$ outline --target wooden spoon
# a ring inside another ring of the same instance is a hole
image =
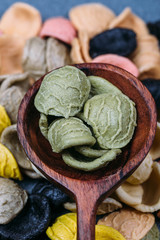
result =
[[[131,74],[126,71],[112,65],[96,63],[77,64],[75,66],[83,71],[87,75],[93,75],[102,77],[108,80],[116,86],[131,99],[135,102],[137,111],[137,126],[132,140],[123,150],[122,154],[114,161],[110,163],[107,167],[91,172],[84,172],[67,166],[63,161],[60,154],[52,152],[50,144],[42,135],[39,128],[39,113],[34,106],[34,99],[44,77],[44,76],[33,85],[25,95],[19,108],[17,129],[20,141],[26,153],[34,165],[51,181],[62,187],[66,192],[71,194],[74,198],[77,204],[78,222],[78,240],[95,240],[95,229],[96,211],[99,204],[104,198],[108,196],[127,178],[133,173],[148,153],[154,138],[156,127],[156,110],[154,101],[148,90]]]

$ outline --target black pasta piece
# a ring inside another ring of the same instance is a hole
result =
[[[142,83],[145,85],[152,95],[155,101],[157,109],[160,109],[160,80],[152,79],[146,79],[142,80]]]
[[[34,193],[46,196],[50,201],[52,205],[52,207],[56,209],[62,205],[62,204],[66,202],[70,199],[68,195],[62,191],[57,187],[48,181],[44,179],[41,179],[35,186],[32,190],[32,193]]]
[[[89,52],[91,57],[94,58],[100,55],[106,54],[110,53],[115,54],[122,56],[127,56],[131,54],[135,49],[137,45],[136,37],[136,33],[130,29],[122,28],[114,28],[110,30],[107,30],[97,35],[93,38],[90,41],[90,48]]]
[[[39,179],[34,179],[24,175],[23,178],[23,180],[22,181],[16,180],[14,180],[15,182],[25,190],[27,191],[27,193],[31,194],[33,189],[37,184],[38,182],[39,184],[40,179],[38,178]]]
[[[152,35],[156,36],[159,41],[159,46],[160,44],[160,20],[159,21],[153,22],[151,22],[147,23],[147,26],[151,34],[154,34]]]
[[[22,210],[18,216],[9,223],[5,225],[0,225],[0,239],[7,240],[30,240],[35,239],[47,229],[50,223],[51,217],[51,209],[49,201],[45,196],[35,195],[30,195],[27,203],[23,210]]]

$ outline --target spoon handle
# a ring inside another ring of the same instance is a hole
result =
[[[83,191],[79,192],[77,197],[77,194],[76,193],[77,211],[77,239],[80,240],[94,240],[95,238],[95,227],[96,219],[97,201],[99,197],[100,196],[96,196],[96,194],[93,189],[93,191],[87,191],[89,192]]]

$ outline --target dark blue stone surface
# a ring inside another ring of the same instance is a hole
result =
[[[102,3],[110,8],[118,15],[124,8],[128,6],[138,15],[146,21],[155,21],[160,19],[160,0],[101,0],[96,2]],[[70,8],[79,4],[90,3],[95,1],[91,0],[87,0],[89,1],[83,0],[33,0],[23,0],[20,2],[25,2],[30,4],[37,8],[41,13],[42,15],[43,20],[53,16],[63,16],[67,17],[69,12]],[[1,0],[0,3],[0,16],[2,16],[3,12],[12,4],[16,2],[15,0]]]

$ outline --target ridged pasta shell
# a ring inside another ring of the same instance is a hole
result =
[[[66,45],[62,43],[58,40],[53,38],[48,38],[46,45],[46,56],[47,72],[52,70],[66,65],[71,64],[70,53],[69,49]]]
[[[11,220],[15,218],[18,213],[22,210],[27,201],[28,197],[26,191],[24,190],[17,184],[13,181],[9,179],[1,178],[0,176],[0,224],[6,224],[10,222]]]
[[[117,155],[118,155],[122,152],[121,151],[120,149],[112,149],[110,150],[109,150],[101,156],[97,158],[92,158],[86,157],[83,155],[79,155],[75,152],[73,155],[73,151],[66,150],[63,152],[62,153],[62,158],[67,165],[84,171],[93,171],[107,166],[109,162],[110,162],[116,159]]]
[[[17,162],[20,167],[27,170],[32,170],[31,162],[30,162],[25,153],[19,141],[19,139],[17,133],[17,125],[15,124],[8,127],[4,130],[2,134],[1,139],[2,144],[4,144],[12,153],[16,159]]]
[[[45,76],[43,80],[39,90],[35,98],[34,104],[38,111],[43,113],[47,115],[62,116],[66,118],[73,116],[80,112],[82,108],[84,103],[88,98],[90,90],[90,83],[88,79],[84,73],[77,68],[72,66],[67,66],[60,68],[51,72]]]
[[[120,208],[122,208],[122,204],[116,200],[112,198],[106,198],[99,206],[97,211],[97,215],[99,215],[109,213],[114,211]],[[65,204],[64,202],[64,207],[68,210],[73,211],[71,212],[76,212],[76,203],[74,203],[66,202]]]
[[[4,146],[4,145],[0,143],[0,176],[6,178],[10,178],[22,180],[22,176],[17,163],[16,160],[13,155],[8,148]]]
[[[158,228],[156,224],[155,223],[151,229],[147,234],[142,240],[159,240],[160,238],[160,233]]]
[[[71,21],[75,28],[79,31],[85,31],[90,38],[101,32],[102,32],[107,29],[110,22],[115,18],[115,14],[108,8],[104,5],[97,3],[94,3],[90,4],[84,4],[70,9],[69,16]]]
[[[8,88],[0,94],[0,104],[5,107],[5,108],[7,112],[9,117],[10,117],[12,124],[16,123],[17,121],[17,117],[19,106],[23,97],[25,93],[22,89],[16,86],[11,86],[13,87]]]
[[[27,71],[31,77],[36,80],[42,76],[47,72],[46,61],[45,52],[46,54],[46,41],[42,39],[39,37],[35,37],[28,39],[25,44],[24,51],[23,49],[22,63],[24,71]]]
[[[160,209],[160,165],[158,162],[154,162],[153,165],[153,169],[150,176],[147,181],[141,184],[137,185],[133,185],[129,183],[126,182],[121,185],[115,192],[118,197],[121,201],[134,208],[142,212],[152,212],[156,211]]]
[[[48,139],[48,120],[46,115],[42,113],[40,113],[39,126],[41,132],[43,136],[47,139]]]
[[[112,91],[112,94],[120,94],[118,93],[122,94],[122,92],[115,86],[105,79],[97,76],[88,76],[89,81],[90,79],[91,87],[91,91],[90,93],[92,96],[105,93],[111,93]]]
[[[149,178],[152,171],[153,160],[152,159],[151,154],[148,154],[146,157],[137,169],[126,181],[131,184],[136,185],[140,184],[144,182]]]
[[[160,122],[157,122],[157,127],[155,136],[152,146],[150,150],[150,154],[151,154],[153,160],[155,160],[159,158],[160,158]]]
[[[82,155],[84,155],[86,157],[92,158],[96,158],[100,157],[106,153],[107,153],[108,150],[99,149],[95,149],[87,146],[78,146],[74,148],[76,149],[75,150]]]
[[[2,93],[13,85],[18,87],[21,88],[22,91],[27,91],[29,88],[29,76],[28,72],[24,72],[26,73],[14,74],[9,75],[5,76],[4,74],[4,78],[2,83],[0,87],[0,92]]]
[[[91,126],[96,137],[100,147],[104,149],[121,148],[128,144],[131,139],[133,135],[136,124],[136,111],[135,104],[126,96],[122,94],[101,94],[93,97],[86,102],[84,106],[84,117],[87,123]]]
[[[126,239],[127,240],[139,240],[145,236],[152,227],[154,225],[155,221],[154,215],[146,213],[142,213],[138,211],[131,209],[126,209],[124,208],[120,210],[112,213],[106,216],[98,221],[98,225],[104,225],[112,227],[119,231]]]
[[[89,128],[79,119],[74,117],[71,117],[67,119],[63,118],[55,121],[50,125],[48,133],[48,139],[52,147],[53,152],[57,152],[58,153],[62,151],[64,149],[69,148],[73,146],[84,145],[94,145],[96,141],[91,132]]]

